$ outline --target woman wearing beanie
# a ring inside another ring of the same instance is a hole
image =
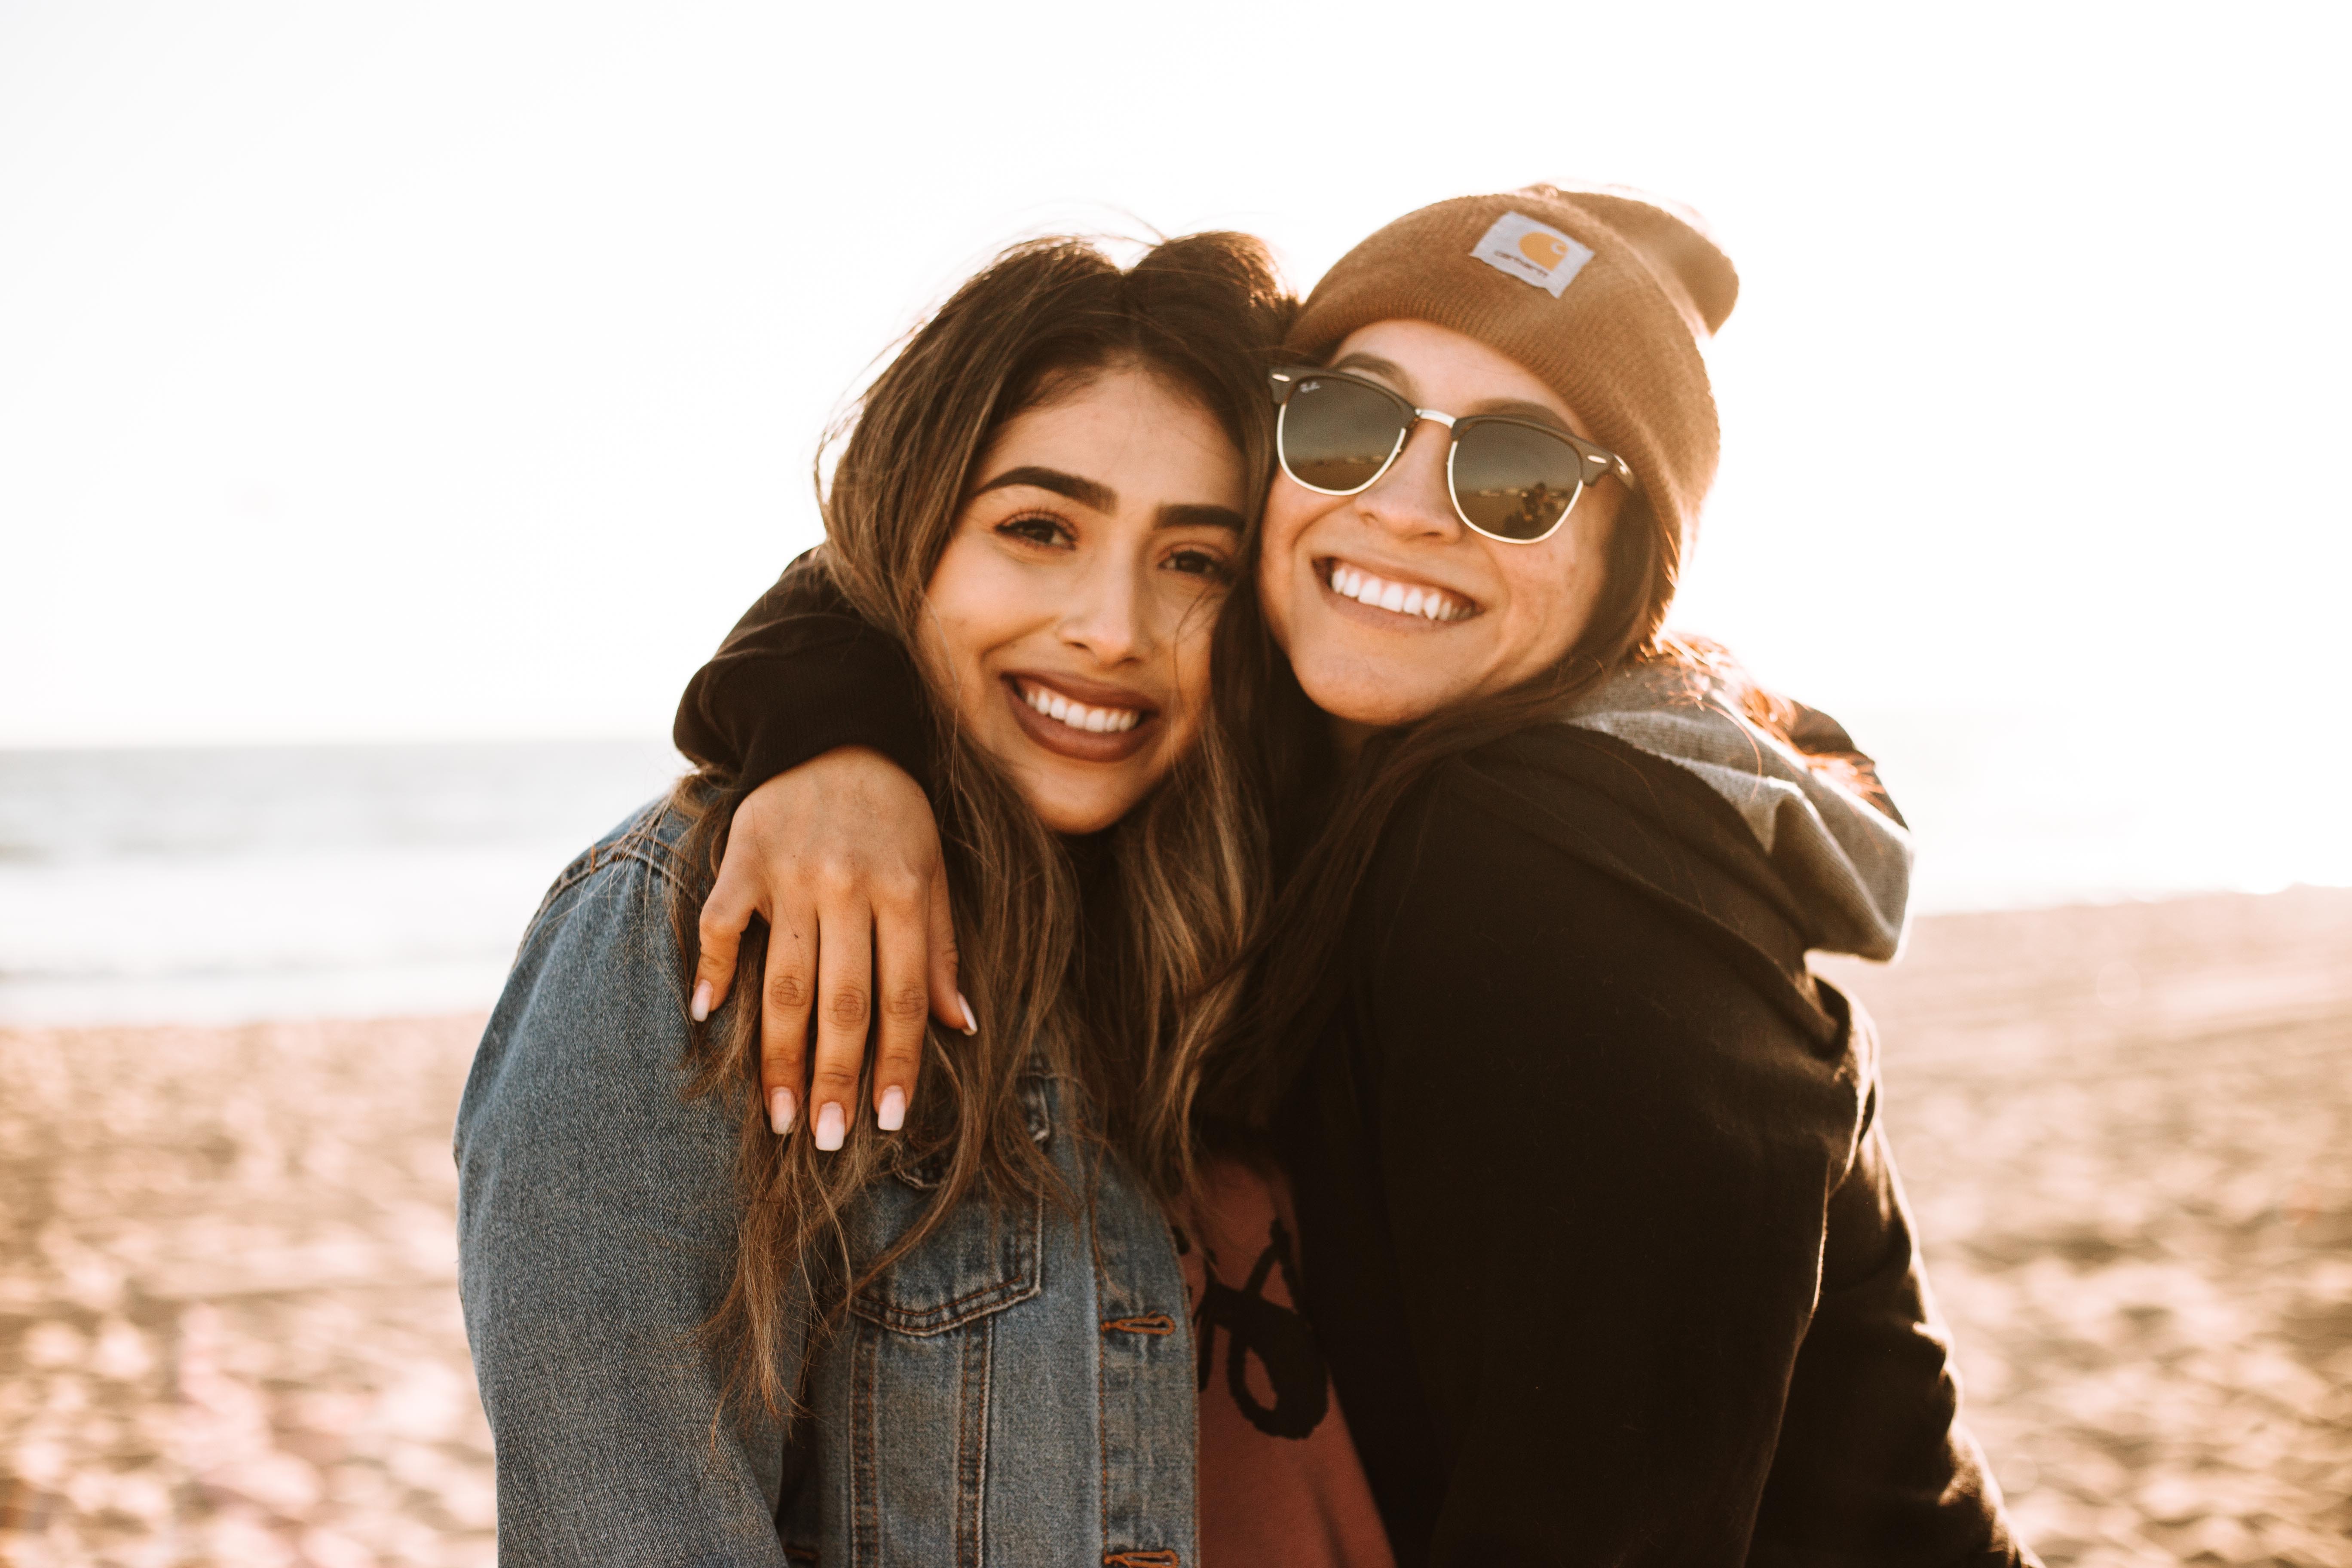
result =
[[[1284,868],[1248,1009],[1208,1091],[1221,1123],[1276,1153],[1296,1192],[1301,1289],[1399,1563],[1943,1564],[2031,1562],[1958,1415],[1958,1393],[1878,1113],[1875,1037],[1857,1007],[1807,971],[1813,949],[1891,957],[1903,930],[1910,844],[1867,767],[1834,723],[1754,688],[1721,651],[1663,629],[1717,462],[1717,423],[1698,345],[1730,312],[1737,276],[1693,216],[1631,193],[1542,187],[1436,204],[1384,227],[1336,265],[1302,308],[1268,388],[1281,418],[1252,593],[1227,603],[1216,677],[1259,745]],[[922,973],[920,904],[804,897],[792,860],[922,868],[931,831],[914,788],[931,764],[880,716],[906,706],[853,614],[791,573],[688,692],[680,744],[779,777],[754,795],[702,924],[715,953],[751,909],[814,909],[825,930],[878,928],[884,984]],[[806,1007],[769,1009],[777,1074],[797,1082]],[[838,1031],[817,1041],[815,1095],[864,1049]]]
[[[463,1305],[497,1455],[499,1561],[509,1563],[1166,1564],[1198,1561],[1196,1365],[1186,1278],[1213,1237],[1166,1217],[1221,1206],[1233,1181],[1200,1169],[1190,1111],[1204,1051],[1234,1009],[1234,964],[1265,888],[1261,832],[1210,700],[1209,641],[1272,457],[1264,368],[1290,310],[1255,240],[1209,234],[1164,243],[1125,271],[1076,240],[1020,246],[964,285],[879,375],[844,440],[826,500],[825,574],[912,676],[910,721],[930,737],[950,894],[979,960],[922,1101],[879,1083],[855,1113],[818,1106],[804,1135],[778,1142],[757,1089],[757,1021],[751,1008],[692,1009],[693,923],[727,835],[736,775],[708,765],[568,867],[532,923],[470,1075],[457,1122]],[[1281,1555],[1227,1554],[1231,1563],[1385,1565],[1381,1529],[1304,1325],[1259,1313],[1232,1330],[1287,1358],[1274,1390],[1289,1430],[1255,1445],[1259,1493],[1302,1524]],[[1083,700],[1082,727],[1035,710],[1047,691]]]

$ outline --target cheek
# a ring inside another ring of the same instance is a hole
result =
[[[1496,572],[1506,584],[1510,612],[1505,622],[1512,647],[1503,656],[1514,674],[1524,674],[1558,661],[1582,635],[1599,596],[1600,558],[1566,532],[1538,547],[1497,547]]]
[[[1290,650],[1292,637],[1288,592],[1274,572],[1270,568],[1260,571],[1257,586],[1261,614],[1270,635],[1276,645],[1286,652]]]
[[[1214,605],[1206,602],[1196,607],[1193,620],[1184,636],[1169,645],[1169,663],[1165,668],[1165,702],[1158,742],[1138,754],[1120,787],[1134,792],[1129,804],[1158,785],[1198,742],[1206,725],[1213,698],[1213,666]]]
[[[1549,623],[1556,622],[1561,611],[1576,597],[1582,576],[1580,562],[1570,553],[1541,552],[1522,547],[1497,565],[1496,574],[1505,583],[1507,600],[1517,616]]]
[[[1262,574],[1270,575],[1293,570],[1293,557],[1302,532],[1314,516],[1318,505],[1329,505],[1328,498],[1313,496],[1285,478],[1276,479],[1268,493],[1263,513],[1261,555]]]
[[[1207,630],[1214,625],[1213,613],[1203,616],[1198,629],[1191,628],[1176,647],[1173,669],[1175,709],[1188,725],[1196,723],[1213,700],[1212,637]]]
[[[1286,479],[1277,479],[1268,497],[1264,512],[1257,576],[1259,602],[1272,637],[1286,652],[1291,649],[1295,603],[1300,588],[1312,575],[1307,563],[1298,554],[1299,539],[1313,513],[1306,494]]]
[[[1029,576],[982,548],[967,548],[961,539],[950,543],[926,589],[926,651],[942,663],[953,687],[961,694],[978,679],[989,654],[1020,637],[1035,617],[1028,600],[1036,595]]]

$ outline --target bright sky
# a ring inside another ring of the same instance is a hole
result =
[[[1727,457],[1682,620],[1727,638],[1776,683],[1825,707],[2117,706],[2276,765],[2309,739],[2251,730],[2239,705],[2331,731],[2352,550],[2344,482],[2347,117],[2342,7],[1466,5],[664,6],[0,4],[0,745],[661,732],[684,679],[781,563],[815,535],[807,466],[826,415],[916,312],[1006,239],[1049,228],[1247,226],[1273,239],[1302,289],[1357,237],[1424,201],[1540,178],[1621,181],[1669,194],[1706,212],[1743,273],[1742,300],[1715,349]]]

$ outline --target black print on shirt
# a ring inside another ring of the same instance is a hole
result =
[[[1302,1439],[1309,1436],[1324,1418],[1328,1404],[1328,1374],[1311,1330],[1300,1313],[1266,1299],[1263,1290],[1273,1269],[1279,1266],[1287,1294],[1297,1299],[1291,1239],[1277,1217],[1271,1225],[1268,1242],[1240,1289],[1225,1285],[1217,1276],[1214,1254],[1204,1249],[1203,1289],[1192,1317],[1198,1350],[1198,1387],[1205,1392],[1213,1372],[1216,1338],[1220,1329],[1227,1335],[1226,1379],[1232,1398],[1258,1431],[1277,1438]],[[1260,1363],[1275,1397],[1271,1407],[1260,1403],[1250,1384],[1246,1364],[1252,1356]],[[1189,1250],[1190,1241],[1180,1232],[1176,1239],[1180,1252]]]

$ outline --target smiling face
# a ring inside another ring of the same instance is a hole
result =
[[[1393,463],[1370,488],[1352,496],[1323,496],[1277,474],[1266,504],[1259,591],[1270,628],[1316,705],[1349,725],[1381,728],[1410,722],[1466,700],[1513,687],[1558,662],[1587,626],[1601,595],[1609,537],[1625,493],[1613,477],[1588,489],[1557,532],[1538,543],[1499,542],[1471,531],[1454,509],[1446,485],[1450,431],[1427,419],[1417,424]],[[1380,321],[1348,336],[1329,365],[1388,384],[1416,405],[1461,416],[1496,413],[1555,425],[1591,440],[1592,433],[1542,380],[1511,358],[1465,334],[1417,320]]]
[[[1242,458],[1217,422],[1192,399],[1146,370],[1122,365],[1069,384],[1005,423],[983,457],[927,591],[925,657],[973,739],[1004,765],[1029,803],[1056,832],[1090,833],[1118,821],[1158,784],[1197,738],[1208,700],[1210,640],[1218,605],[1236,571],[1246,502]]]

